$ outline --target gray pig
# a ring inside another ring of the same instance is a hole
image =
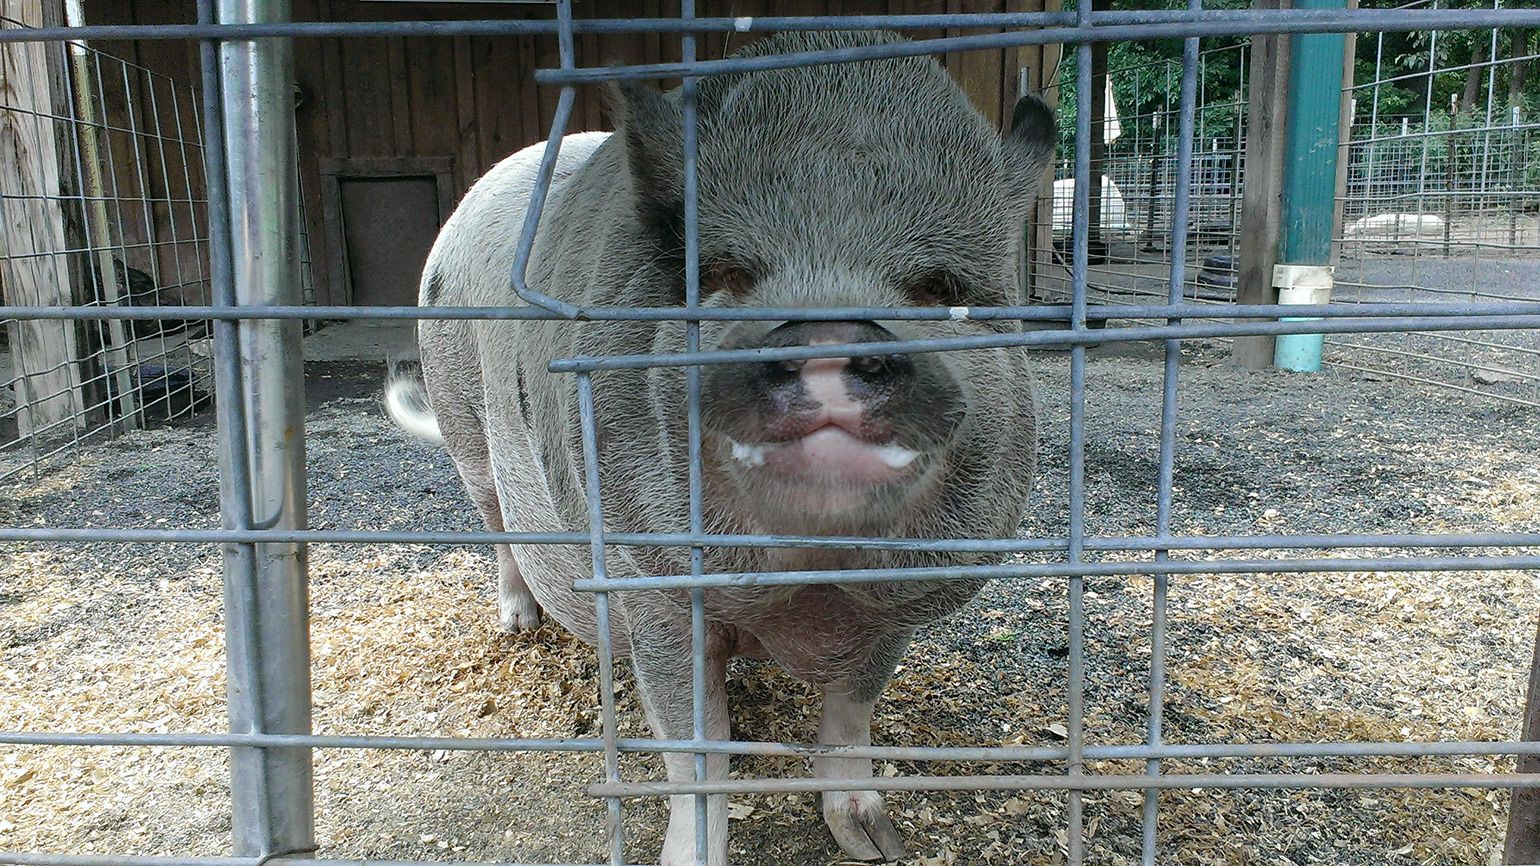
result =
[[[1014,303],[1025,214],[1056,142],[1053,116],[1038,99],[1023,99],[1003,140],[934,59],[908,58],[704,78],[699,85],[699,225],[702,303],[708,307],[977,306]],[[1000,349],[707,367],[702,372],[704,513],[707,532],[928,537],[1014,537],[1028,494],[1037,446],[1033,398],[1024,351]],[[684,351],[684,326],[677,322],[423,321],[419,331],[423,382],[391,382],[389,406],[402,427],[445,444],[489,529],[530,532],[587,530],[576,378],[546,372],[555,357]],[[617,131],[566,136],[528,270],[529,285],[577,305],[674,307],[684,302],[682,111],[679,94],[625,83],[607,91]],[[980,580],[711,589],[706,592],[706,737],[729,739],[725,670],[732,655],[768,658],[823,690],[820,744],[869,744],[872,709],[917,628],[959,609],[981,588]],[[686,377],[681,367],[594,375],[604,520],[610,531],[679,533],[689,530]],[[542,144],[501,162],[471,189],[435,242],[420,287],[424,305],[516,304],[509,275]],[[617,654],[630,654],[648,720],[659,738],[692,737],[690,612],[686,592],[646,591],[612,595],[612,640]],[[596,641],[594,602],[570,583],[592,572],[586,546],[499,545],[500,616],[509,631],[535,627],[542,611],[588,642]],[[722,322],[702,325],[702,348],[774,347],[1000,333],[1014,325],[956,317],[944,321]],[[898,859],[905,848],[878,795],[860,785],[873,774],[870,759],[818,758],[815,774],[841,783],[823,794],[823,816],[841,849],[858,860]],[[707,548],[707,571],[961,566],[999,559],[982,553]],[[775,36],[748,46],[739,57],[898,42],[895,34],[806,33]],[[689,573],[688,550],[639,547],[612,550],[611,576]],[[674,795],[660,860],[666,866],[694,862],[694,798]],[[711,865],[727,859],[726,798],[713,795],[706,810]],[[665,755],[670,780],[694,779],[691,755]],[[726,756],[712,757],[709,778],[726,778]]]

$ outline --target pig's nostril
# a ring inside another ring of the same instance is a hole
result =
[[[777,370],[783,373],[792,374],[800,373],[806,363],[798,360],[792,360],[788,359],[777,362],[773,365]]]

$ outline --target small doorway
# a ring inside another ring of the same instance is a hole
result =
[[[332,262],[332,285],[344,290],[347,304],[361,306],[408,306],[417,304],[419,281],[428,252],[452,206],[452,164],[449,158],[410,158],[406,159],[332,160],[322,167],[326,198],[326,227]]]

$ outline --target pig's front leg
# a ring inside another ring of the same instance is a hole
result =
[[[658,739],[687,740],[693,738],[691,646],[688,611],[662,611],[648,605],[645,613],[628,607],[627,613],[639,690],[649,723]],[[726,741],[730,735],[726,695],[726,667],[729,651],[726,640],[708,627],[704,689],[706,738]],[[696,796],[678,795],[669,797],[669,820],[660,859],[661,866],[697,866]],[[724,794],[707,797],[707,866],[727,866],[727,799]],[[695,755],[668,753],[663,756],[669,782],[695,781]],[[729,772],[727,755],[707,756],[707,779],[726,779]]]
[[[852,858],[870,861],[896,861],[906,856],[906,849],[899,833],[887,814],[880,794],[871,790],[859,790],[859,781],[873,778],[873,761],[865,758],[824,757],[814,759],[814,774],[821,779],[848,780],[852,783],[846,788],[825,791],[822,796],[824,818],[839,847]],[[870,745],[873,707],[910,637],[905,635],[879,650],[872,671],[863,676],[825,686],[823,690],[823,712],[819,728],[819,743],[823,745]]]

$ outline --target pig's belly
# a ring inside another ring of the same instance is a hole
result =
[[[762,599],[716,596],[707,598],[712,617],[731,624],[737,636],[736,654],[771,659],[793,676],[821,685],[864,672],[874,645],[896,632],[891,613],[863,606],[834,586],[803,586],[791,595],[779,593]]]

